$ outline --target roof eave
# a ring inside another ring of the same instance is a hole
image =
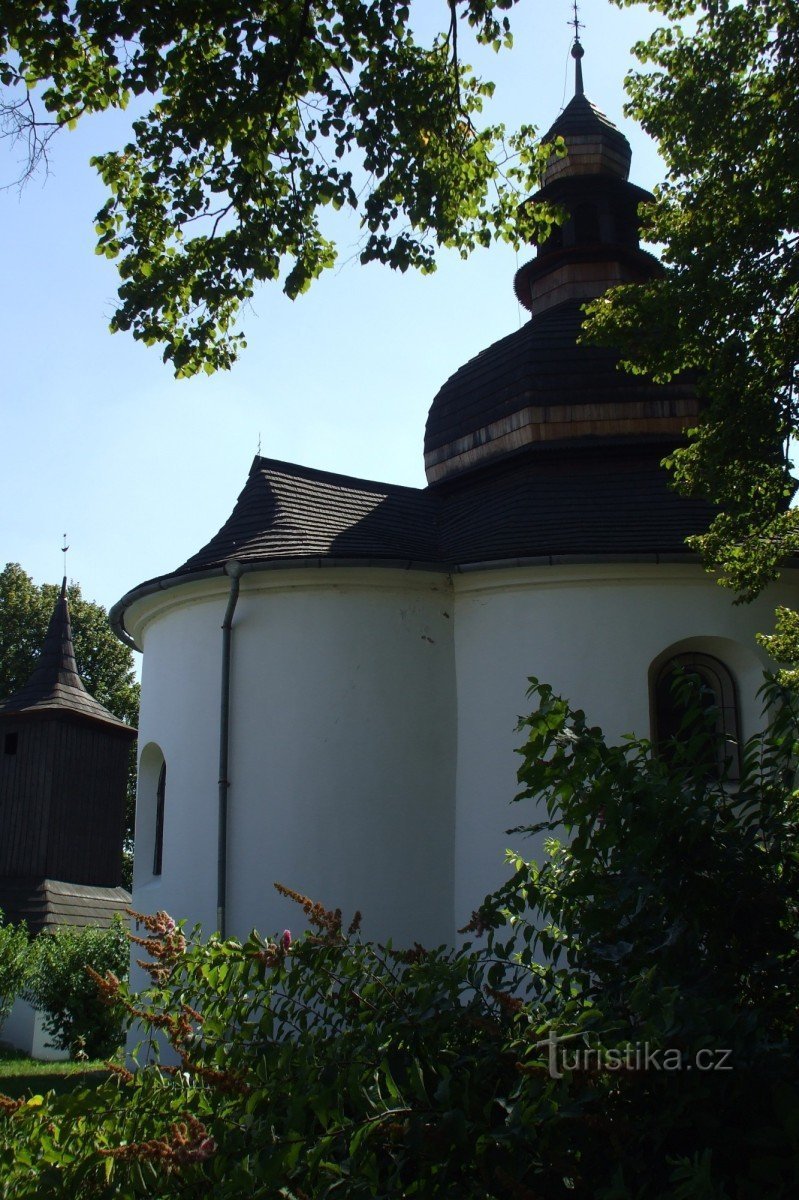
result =
[[[278,570],[323,568],[376,568],[450,573],[452,565],[442,561],[387,558],[373,556],[348,558],[317,555],[296,557],[262,558],[240,563],[241,574]],[[109,621],[114,634],[128,647],[140,653],[144,650],[127,631],[124,620],[126,611],[137,601],[181,585],[222,577],[227,574],[226,563],[197,571],[173,573],[147,581],[125,594],[109,611]]]

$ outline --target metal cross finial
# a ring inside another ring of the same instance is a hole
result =
[[[69,550],[69,546],[66,541],[67,537],[67,533],[65,531],[63,534],[63,544],[61,548],[64,557],[63,562],[63,574],[65,578],[67,573],[66,567],[67,559],[67,551]]]
[[[579,20],[579,15],[578,0],[573,0],[573,6],[574,14],[573,19],[568,22],[569,24],[574,26],[575,36],[575,42],[579,42],[579,33],[580,29],[585,27],[583,23]]]

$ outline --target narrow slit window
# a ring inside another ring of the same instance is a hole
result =
[[[17,754],[18,744],[18,732],[15,731],[6,733],[4,739],[4,752],[6,755],[13,756]]]
[[[162,875],[165,794],[166,782],[166,766],[165,762],[161,764],[156,793],[156,811],[153,868],[153,875],[158,876]]]

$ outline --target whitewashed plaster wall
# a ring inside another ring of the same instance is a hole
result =
[[[276,879],[349,914],[362,908],[367,938],[447,942],[504,874],[503,853],[509,845],[530,857],[537,847],[503,831],[536,818],[511,801],[516,791],[517,718],[532,707],[525,694],[530,674],[550,683],[614,740],[628,732],[649,736],[649,675],[667,655],[701,649],[724,660],[739,686],[744,737],[757,729],[760,709],[755,697],[766,661],[754,642],[754,633],[771,628],[774,604],[799,601],[796,571],[752,606],[739,606],[696,565],[627,563],[474,570],[453,577],[383,568],[309,568],[246,573],[234,620],[231,707],[228,928],[237,935],[301,927],[300,911],[274,893]],[[218,745],[222,622],[230,580],[217,578],[182,584],[134,603],[125,621],[145,652],[139,746],[143,747],[133,904],[146,912],[161,908],[215,929]],[[162,751],[167,764],[163,876],[152,877],[155,789]]]
[[[451,593],[446,576],[386,569],[309,569],[245,574],[235,614],[232,655],[228,881],[228,932],[244,936],[254,924],[263,932],[302,926],[301,911],[273,891],[278,880],[350,915],[362,909],[366,937],[451,942],[455,934],[452,908],[455,736]],[[222,619],[230,582],[216,579],[183,586],[139,602],[127,620],[145,648],[140,736],[143,771],[139,805],[134,906],[150,911],[158,906],[214,929],[216,894],[217,773]],[[154,793],[159,762],[151,744],[164,751],[167,774],[162,877],[152,879]]]
[[[626,733],[650,737],[649,681],[651,668],[673,653],[699,649],[723,659],[738,684],[744,738],[760,727],[760,704],[756,697],[768,660],[755,643],[755,633],[771,629],[775,604],[799,602],[799,572],[786,572],[785,580],[749,606],[740,606],[697,565],[673,563],[526,567],[468,572],[455,577],[455,647],[458,723],[455,918],[459,926],[508,872],[501,866],[506,848],[513,848],[527,857],[541,857],[541,842],[504,834],[509,827],[532,823],[539,817],[521,804],[513,804],[522,735],[514,731],[519,716],[532,710],[526,695],[528,675],[550,684],[614,741]]]
[[[44,1061],[63,1061],[69,1058],[69,1051],[55,1048],[52,1044],[52,1036],[45,1028],[45,1018],[43,1013],[35,1008],[26,1000],[18,997],[5,1021],[0,1027],[0,1041],[29,1055],[33,1058]]]
[[[139,911],[153,912],[161,908],[213,932],[216,923],[218,734],[221,660],[221,626],[227,598],[227,580],[213,580],[211,585],[191,583],[137,602],[128,618],[144,651],[139,732],[140,775],[137,802],[133,904]],[[153,876],[156,788],[162,755],[167,765],[164,829],[163,875]]]

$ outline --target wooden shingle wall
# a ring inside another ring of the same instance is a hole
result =
[[[85,723],[65,715],[27,718],[22,714],[0,718],[0,877],[41,877],[115,888],[120,882],[129,738],[123,734],[117,736],[106,726]]]

